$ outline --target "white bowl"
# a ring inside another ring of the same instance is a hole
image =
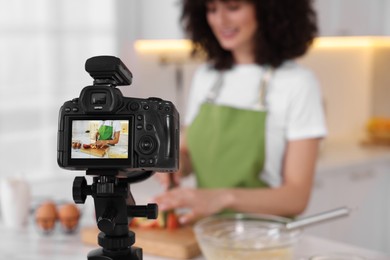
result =
[[[259,215],[233,214],[222,215],[209,217],[196,223],[194,228],[197,240],[204,255],[207,260],[290,260],[293,256],[293,246],[301,235],[301,230],[288,231],[281,229],[283,223],[290,221],[287,219],[273,216]]]
[[[340,253],[335,254],[317,255],[310,258],[310,260],[364,260],[365,258],[355,255]]]

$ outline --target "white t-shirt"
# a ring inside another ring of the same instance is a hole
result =
[[[265,99],[267,111],[266,128],[266,155],[264,169],[259,177],[272,187],[280,186],[282,182],[282,162],[287,141],[310,138],[324,137],[327,132],[325,122],[321,92],[319,83],[311,72],[293,61],[288,61],[275,70],[269,83]],[[226,105],[237,108],[258,110],[260,83],[265,71],[264,67],[254,64],[235,65],[231,70],[224,72],[224,83],[215,102],[217,104]],[[211,88],[217,80],[219,72],[205,64],[198,68],[192,82],[185,121],[185,125],[190,125],[194,119]]]

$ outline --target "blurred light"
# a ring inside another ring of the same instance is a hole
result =
[[[349,48],[376,48],[380,47],[385,48],[390,48],[390,37],[372,36],[342,36],[338,37],[317,37],[314,41],[312,47],[316,49]],[[136,40],[134,46],[136,51],[140,53],[159,54],[189,54],[192,49],[192,42],[189,40]]]
[[[384,47],[390,47],[390,37],[370,36],[355,36],[351,37],[343,36],[338,37],[317,37],[314,41],[312,47],[317,48],[361,48]],[[189,40],[172,40],[169,39],[165,40],[137,40],[135,43],[135,50],[140,53],[190,53],[192,49],[192,42]]]
[[[137,52],[144,53],[151,53],[172,52],[190,52],[192,49],[192,42],[189,40],[137,40],[135,43],[135,49]]]
[[[355,36],[353,37],[319,37],[314,40],[313,47],[316,48],[362,48],[383,47],[390,47],[390,37],[385,37],[363,36]]]

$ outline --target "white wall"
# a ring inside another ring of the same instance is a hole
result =
[[[324,49],[312,49],[307,56],[302,59],[301,63],[313,70],[320,82],[322,87],[324,97],[325,109],[329,133],[329,138],[340,139],[353,136],[355,138],[361,135],[365,124],[370,115],[371,99],[371,95],[372,59],[371,50],[358,48],[326,48]]]
[[[388,72],[390,65],[390,45],[383,46],[375,44],[375,39],[372,39],[372,45],[362,46],[313,48],[300,62],[313,70],[319,79],[323,89],[327,120],[331,139],[356,138],[360,139],[364,138],[367,123],[369,119],[374,116],[385,116],[390,117],[390,91],[389,84],[390,76]]]

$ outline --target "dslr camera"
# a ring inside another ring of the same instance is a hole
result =
[[[60,110],[59,118],[57,160],[60,167],[71,170],[100,170],[95,172],[105,174],[109,170],[116,171],[124,170],[128,174],[135,172],[153,171],[170,172],[178,170],[179,142],[179,114],[172,102],[153,97],[147,99],[124,97],[117,86],[131,85],[132,81],[132,74],[119,58],[111,56],[97,56],[86,60],[85,69],[94,80],[92,86],[86,86],[81,92],[79,97],[64,103]]]

